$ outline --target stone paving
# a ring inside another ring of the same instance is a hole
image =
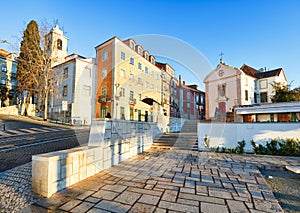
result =
[[[5,171],[0,173],[0,212],[16,212],[16,211],[24,208],[30,204],[36,202],[39,197],[31,192],[31,162],[10,170]]]
[[[165,150],[151,149],[146,152],[123,162],[118,165],[103,171],[69,188],[55,194],[48,199],[38,198],[35,203],[25,208],[20,212],[145,212],[258,212],[284,212],[257,167],[283,169],[285,165],[294,164],[300,165],[299,158],[290,158],[248,155],[236,155],[179,150]]]

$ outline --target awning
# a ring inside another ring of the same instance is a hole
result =
[[[159,104],[157,101],[151,98],[145,98],[141,101],[147,104],[152,106],[154,102],[158,103]]]
[[[239,107],[235,108],[236,115],[237,114],[243,115],[252,114],[262,114],[279,113],[283,113],[300,112],[300,102],[287,102],[289,103],[264,104],[266,105],[247,107]]]

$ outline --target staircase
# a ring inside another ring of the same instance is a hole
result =
[[[196,151],[198,150],[197,133],[197,121],[195,120],[186,120],[181,130],[181,132],[177,133],[169,133],[168,135],[164,135],[155,141],[153,143],[152,148],[164,149],[179,150],[191,150]]]

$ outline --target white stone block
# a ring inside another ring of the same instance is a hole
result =
[[[72,162],[73,168],[73,174],[75,174],[79,173],[79,158],[78,154],[76,155],[74,155],[73,158],[73,164]]]
[[[87,166],[87,177],[89,177],[95,174],[95,169],[96,171],[95,166],[95,164],[93,163],[89,164]]]

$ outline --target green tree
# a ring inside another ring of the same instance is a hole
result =
[[[4,107],[6,106],[5,101],[7,100],[8,94],[8,89],[6,85],[4,86],[5,85],[1,85],[0,88],[0,95],[1,105],[0,107]]]
[[[40,45],[40,36],[39,32],[38,25],[33,19],[27,26],[23,33],[20,49],[20,53],[18,59],[17,73],[18,87],[19,92],[24,93],[22,92],[27,91],[28,93],[25,103],[25,108],[27,111],[29,100],[30,102],[30,97],[38,92],[38,88],[40,81],[39,79],[41,75],[41,71],[40,66],[43,62],[42,61],[42,51]]]
[[[299,87],[292,90],[288,89],[290,88],[290,85],[286,85],[276,82],[273,84],[272,85],[275,92],[275,94],[271,99],[273,103],[286,102],[296,101],[300,101],[300,89]]]
[[[19,88],[20,92],[28,91],[28,97],[33,94],[38,94],[38,104],[37,108],[43,112],[43,117],[46,121],[48,117],[48,112],[49,92],[55,90],[54,86],[57,81],[57,78],[53,72],[52,74],[52,69],[51,65],[56,58],[52,58],[50,41],[47,35],[50,31],[51,27],[46,21],[42,22],[40,28],[38,26],[36,22],[33,19],[27,26],[24,32],[23,39],[21,43],[20,54],[18,66],[17,71]]]

